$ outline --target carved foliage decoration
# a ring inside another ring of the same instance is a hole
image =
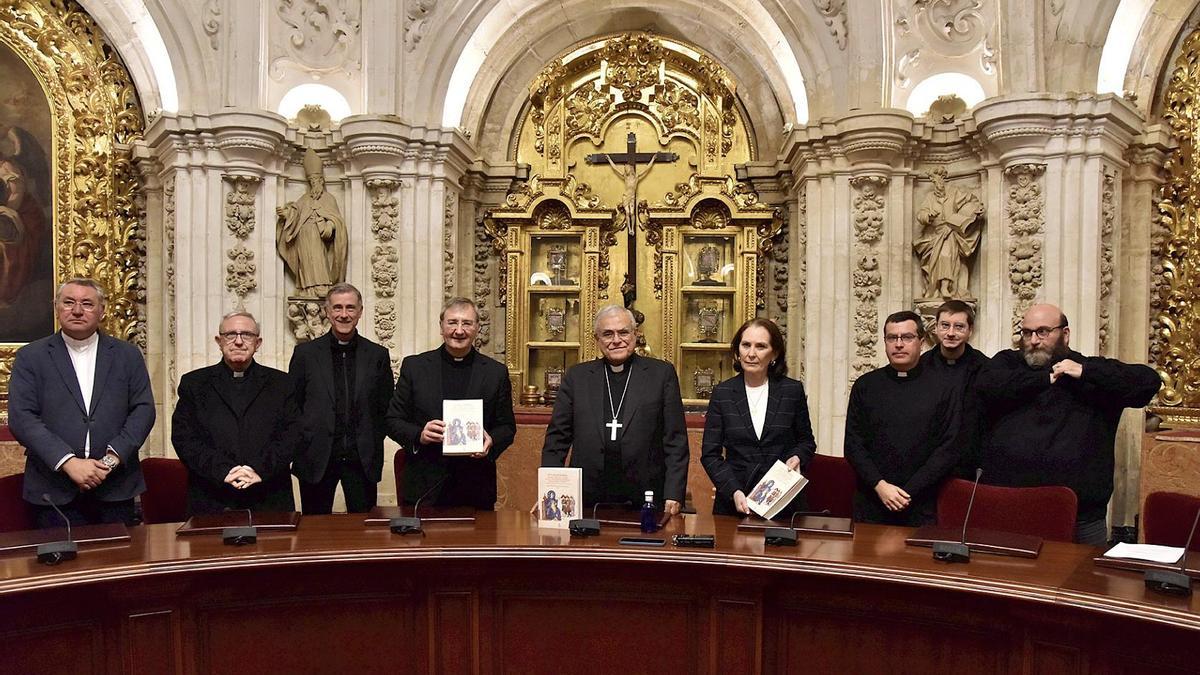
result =
[[[1112,288],[1114,279],[1115,265],[1113,239],[1117,214],[1116,196],[1117,172],[1111,167],[1105,166],[1103,173],[1101,212],[1101,244],[1099,310],[1098,338],[1100,355],[1110,356],[1109,350],[1111,333]]]
[[[1010,286],[1014,295],[1013,314],[1011,319],[1014,345],[1018,343],[1017,331],[1024,313],[1033,303],[1042,285],[1043,269],[1042,238],[1044,218],[1044,199],[1039,179],[1046,167],[1042,164],[1017,164],[1005,168],[1004,173],[1011,183],[1008,190],[1006,204],[1009,220],[1009,244]]]
[[[443,228],[443,264],[444,302],[456,296],[457,279],[456,256],[456,236],[458,201],[458,195],[453,191],[447,190],[445,197],[445,204]]]
[[[141,178],[131,162],[131,143],[142,135],[144,119],[132,81],[117,52],[91,18],[72,0],[45,3],[26,0],[0,1],[0,41],[20,55],[40,80],[49,103],[54,149],[50,166],[53,198],[54,246],[54,275],[56,282],[79,275],[97,279],[109,292],[104,328],[107,333],[145,347],[145,233],[134,196],[140,192]],[[5,394],[16,345],[0,345],[0,394]]]
[[[1150,359],[1165,383],[1158,396],[1159,404],[1200,409],[1200,364],[1194,357],[1200,350],[1200,243],[1200,159],[1195,150],[1198,139],[1197,118],[1200,113],[1200,29],[1189,34],[1180,49],[1164,98],[1163,115],[1179,145],[1170,152],[1163,170],[1166,180],[1160,189],[1157,222],[1152,234],[1154,272],[1151,301],[1152,310]]]
[[[225,287],[237,296],[237,309],[244,309],[244,299],[249,293],[257,288],[256,271],[253,251],[243,245],[254,229],[256,215],[255,204],[255,192],[260,181],[258,178],[238,175],[225,175],[224,177],[230,184],[230,191],[227,193],[224,216],[226,227],[238,241],[235,246],[225,253],[229,261],[226,266]]]
[[[814,5],[820,13],[826,25],[840,50],[845,50],[847,45],[847,20],[845,12],[846,0],[812,0]]]
[[[354,70],[359,68],[360,0],[277,0],[275,4],[276,15],[286,27],[286,35],[282,42],[286,56],[273,60],[272,75],[278,78],[283,75],[280,66],[290,61],[296,62],[311,72],[332,72],[339,69]]]
[[[882,238],[885,213],[885,203],[882,193],[888,183],[888,178],[881,176],[859,176],[851,179],[851,185],[858,191],[853,200],[855,270],[852,275],[852,286],[856,301],[854,320],[855,354],[852,363],[851,374],[852,380],[873,369],[877,361],[879,319],[877,301],[882,289],[882,281],[878,258],[878,245]]]
[[[164,238],[166,258],[164,268],[167,286],[166,299],[168,330],[167,328],[168,354],[168,379],[172,386],[172,397],[177,396],[173,386],[178,380],[176,357],[177,332],[176,257],[176,203],[175,198],[176,180],[173,172],[164,182],[163,190],[164,230]]]
[[[404,42],[408,51],[413,51],[425,35],[431,22],[432,16],[438,4],[438,0],[407,0],[404,21]]]
[[[983,38],[987,28],[983,15],[982,0],[912,0],[913,19],[920,34],[934,50],[948,56],[958,56],[972,51]]]
[[[222,9],[220,0],[206,0],[204,7],[203,25],[203,29],[206,35],[208,35],[210,47],[214,50],[219,49],[219,41],[221,25]]]
[[[491,314],[492,276],[490,272],[494,255],[500,260],[504,260],[503,251],[503,238],[500,239],[499,252],[496,248],[496,241],[490,234],[484,223],[484,219],[478,219],[475,226],[473,256],[473,279],[474,299],[480,313],[479,321],[480,328],[476,341],[477,347],[482,347],[490,343],[491,327]],[[504,288],[503,281],[500,287]]]
[[[599,135],[602,122],[612,106],[613,98],[609,93],[603,92],[590,85],[584,85],[571,94],[567,101],[566,120],[566,136],[571,137],[577,134],[587,134],[594,137]]]
[[[606,63],[605,78],[608,84],[621,92],[625,101],[636,101],[642,98],[642,90],[658,83],[658,65],[664,55],[664,48],[652,35],[638,32],[624,34],[606,42],[601,54]]]
[[[657,104],[660,118],[667,130],[671,131],[681,127],[686,127],[696,130],[700,127],[699,97],[684,87],[671,80],[666,80],[663,84],[657,87],[653,98]]]
[[[399,255],[393,242],[397,234],[398,202],[395,192],[400,185],[400,181],[388,179],[371,179],[366,184],[371,196],[371,228],[376,240],[371,256],[371,281],[376,298],[374,318],[375,337],[387,348],[395,348],[394,336],[396,325],[396,307],[394,298],[398,282],[398,271]]]

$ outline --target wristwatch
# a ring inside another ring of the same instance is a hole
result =
[[[100,460],[109,470],[114,469],[119,465],[119,460],[114,452],[110,449]]]

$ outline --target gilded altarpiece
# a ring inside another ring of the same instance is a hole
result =
[[[552,402],[560,372],[598,354],[591,336],[593,315],[603,305],[621,304],[645,318],[639,327],[639,351],[675,363],[685,400],[701,405],[714,384],[733,375],[727,347],[739,324],[765,307],[767,255],[784,239],[782,211],[762,202],[749,186],[736,180],[734,166],[755,159],[754,137],[739,106],[734,82],[716,61],[692,46],[638,31],[579,44],[547,65],[530,86],[528,102],[512,145],[516,161],[530,165],[530,178],[517,185],[484,219],[484,228],[502,259],[499,305],[505,308],[506,361],[514,380],[514,399],[530,404]]]
[[[145,285],[146,237],[139,195],[140,177],[132,162],[131,143],[143,134],[144,118],[130,75],[94,20],[75,2],[68,0],[12,0],[0,3],[0,50],[16,57],[3,67],[25,67],[29,73],[6,74],[5,104],[0,111],[0,163],[4,163],[6,176],[19,175],[23,180],[6,180],[2,200],[7,208],[19,196],[24,208],[35,200],[45,212],[45,231],[40,240],[52,269],[48,284],[36,300],[36,307],[52,314],[53,285],[72,277],[93,277],[109,293],[103,331],[146,348],[144,306],[147,289]],[[33,240],[32,221],[20,209],[7,212],[4,257],[8,265],[16,257],[12,248]],[[45,181],[35,179],[40,172],[29,161],[28,128],[40,123],[39,117],[46,117],[50,145],[40,149],[44,155]],[[8,381],[15,353],[24,341],[0,333],[0,398],[4,399],[3,414],[7,418]],[[40,86],[17,89],[18,83],[28,80]],[[6,269],[5,279],[12,280],[12,270]],[[15,194],[16,185],[29,194]]]
[[[1200,427],[1200,268],[1200,166],[1197,144],[1200,140],[1200,108],[1197,103],[1200,92],[1200,30],[1188,36],[1175,63],[1165,96],[1163,114],[1178,143],[1164,166],[1166,180],[1161,189],[1157,221],[1152,237],[1152,268],[1150,362],[1159,372],[1164,384],[1158,396],[1158,406],[1151,409],[1174,424]]]

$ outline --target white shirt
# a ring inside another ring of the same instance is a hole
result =
[[[763,384],[757,387],[752,387],[746,384],[746,392],[751,420],[757,437],[761,439],[765,422],[766,413],[769,394],[769,380]]]
[[[90,400],[94,389],[95,371],[98,348],[99,333],[97,332],[83,340],[77,340],[63,333],[62,337],[67,348],[78,382],[82,394],[85,411],[90,414]],[[85,457],[90,457],[90,430],[85,439]],[[63,463],[75,455],[67,454],[55,466],[56,470],[60,469]]]

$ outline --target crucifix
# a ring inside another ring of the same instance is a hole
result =
[[[610,422],[605,424],[604,426],[610,428],[610,441],[617,441],[617,430],[625,425],[619,423],[615,417]]]
[[[676,153],[668,152],[637,152],[637,135],[630,131],[627,136],[627,148],[625,153],[594,153],[586,156],[586,161],[590,166],[606,160],[610,166],[625,183],[625,190],[619,208],[623,208],[628,232],[630,239],[628,243],[628,267],[626,283],[622,286],[625,292],[625,305],[629,308],[636,297],[636,224],[638,212],[637,193],[637,185],[649,172],[656,161],[674,162],[680,159]],[[647,164],[645,170],[639,173],[638,164]],[[618,169],[618,164],[625,165]]]

